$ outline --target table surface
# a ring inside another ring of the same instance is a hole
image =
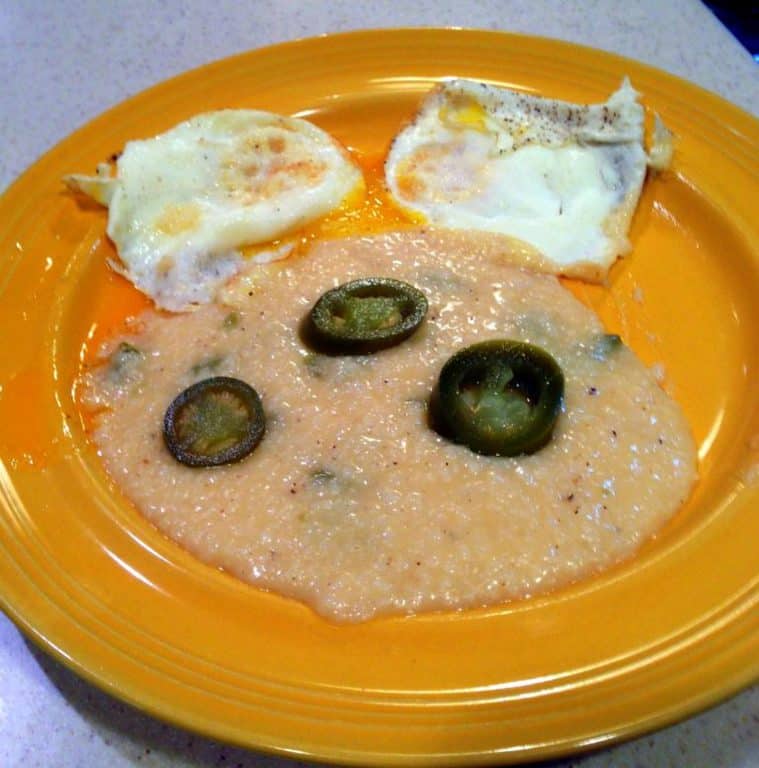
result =
[[[749,54],[698,0],[536,0],[446,1],[404,3],[351,0],[301,2],[289,0],[191,2],[135,0],[119,5],[93,0],[32,0],[22,3],[0,0],[0,148],[0,191],[48,148],[108,107],[172,75],[231,54],[290,39],[361,28],[413,26],[468,26],[560,38],[635,58],[695,82],[755,114],[759,114],[759,70]],[[159,722],[89,685],[27,641],[7,618],[0,614],[0,765],[69,768],[84,766],[267,766],[282,768],[296,763],[220,744]],[[702,714],[658,732],[586,756],[548,764],[554,768],[615,766],[634,768],[747,768],[759,766],[759,687],[754,687]]]

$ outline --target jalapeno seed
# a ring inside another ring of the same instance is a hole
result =
[[[432,424],[438,432],[456,442],[466,445],[474,452],[486,455],[509,456],[534,453],[549,441],[561,408],[564,386],[563,374],[557,362],[544,350],[534,345],[512,340],[495,340],[476,344],[461,350],[448,360],[442,368],[431,405]]]
[[[174,458],[181,463],[191,467],[209,467],[237,462],[249,455],[259,443],[265,431],[265,416],[259,395],[251,386],[241,380],[229,377],[213,377],[197,382],[181,392],[170,404],[164,416],[163,433],[166,446]]]
[[[389,278],[371,277],[351,281],[328,291],[320,297],[313,307],[307,320],[306,333],[307,341],[321,350],[341,354],[369,354],[398,344],[413,334],[421,324],[427,312],[428,303],[424,294],[412,285]]]

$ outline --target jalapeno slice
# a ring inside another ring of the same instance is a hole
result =
[[[406,283],[389,278],[371,277],[351,281],[328,291],[320,297],[311,310],[305,330],[306,340],[312,345],[324,351],[342,354],[369,354],[398,344],[413,334],[423,321],[428,308],[426,297],[420,290]]]
[[[486,455],[509,456],[534,453],[549,441],[561,408],[564,386],[563,373],[554,358],[542,349],[531,344],[510,340],[495,340],[476,344],[459,351],[445,363],[440,374],[437,389],[433,396],[431,413],[435,430],[457,442],[467,445],[474,452]]]
[[[265,417],[259,394],[250,386],[241,380],[229,377],[212,377],[195,383],[180,393],[169,406],[164,416],[163,433],[166,446],[174,458],[181,463],[191,467],[210,467],[237,462],[251,453],[262,439],[265,429]]]

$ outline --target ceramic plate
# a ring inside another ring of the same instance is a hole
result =
[[[155,715],[217,738],[259,749],[338,762],[454,764],[521,761],[586,748],[663,725],[727,696],[753,680],[759,670],[759,612],[757,608],[759,467],[759,225],[756,213],[759,170],[759,125],[752,117],[701,89],[632,61],[552,41],[493,33],[452,30],[395,30],[322,37],[259,50],[204,67],[155,87],[104,114],[58,145],[14,184],[0,201],[0,586],[4,610],[36,641],[89,680]],[[645,362],[663,364],[666,387],[684,408],[699,446],[701,480],[689,502],[637,557],[598,577],[545,597],[484,610],[335,626],[296,602],[255,590],[196,561],[149,526],[109,482],[87,437],[71,391],[83,346],[111,332],[136,299],[105,266],[104,211],[79,205],[61,186],[63,173],[92,169],[131,138],[150,136],[197,112],[231,106],[301,114],[321,125],[365,159],[380,158],[395,131],[431,83],[455,74],[576,101],[602,101],[627,74],[642,93],[650,120],[655,109],[678,136],[674,170],[649,182],[632,230],[634,253],[615,268],[607,289],[570,286],[634,347]]]

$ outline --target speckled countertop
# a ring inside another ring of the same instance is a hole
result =
[[[237,52],[288,39],[360,28],[404,26],[463,26],[496,29],[561,38],[639,59],[702,85],[758,115],[759,111],[759,70],[748,54],[698,0],[549,0],[398,2],[348,0],[303,2],[281,0],[193,2],[133,0],[119,5],[98,0],[33,0],[24,3],[0,0],[0,191],[50,146],[109,106],[171,75]],[[0,615],[0,766],[75,768],[82,766],[274,766],[281,768],[295,763],[222,745],[161,723],[102,693],[32,646],[4,616]],[[616,766],[620,768],[749,768],[759,766],[759,687],[755,687],[703,714],[659,732],[584,757],[550,763],[553,768]]]

